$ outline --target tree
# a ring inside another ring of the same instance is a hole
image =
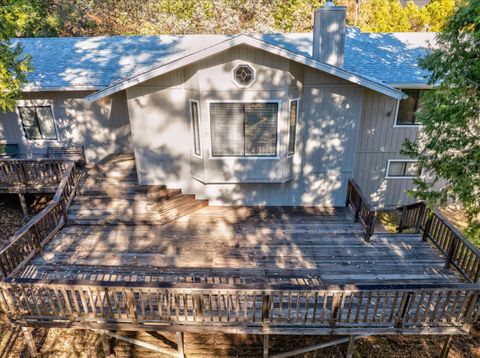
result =
[[[408,156],[418,158],[424,173],[421,178],[415,180],[415,189],[410,193],[432,206],[446,203],[449,199],[462,204],[468,217],[470,233],[480,229],[480,49],[480,0],[470,0],[469,3],[459,8],[447,22],[444,29],[437,37],[438,48],[419,61],[421,67],[431,72],[430,83],[439,85],[422,97],[422,104],[416,117],[424,124],[415,142],[405,141],[403,153]]]
[[[428,16],[428,31],[438,32],[442,30],[448,18],[453,15],[455,4],[455,0],[433,0],[424,8]]]
[[[406,16],[410,23],[411,30],[416,32],[421,31],[426,31],[428,26],[429,20],[429,16],[425,6],[421,9],[411,0],[409,0],[406,4],[404,11]]]
[[[359,26],[362,31],[371,32],[393,32],[397,31],[401,32],[410,30],[410,24],[400,3],[399,0],[368,0],[361,3],[359,11]]]
[[[8,111],[13,109],[15,105],[15,101],[21,96],[21,89],[22,85],[26,80],[26,74],[30,69],[30,60],[29,56],[22,53],[22,47],[18,44],[12,44],[10,39],[23,33],[24,29],[30,25],[30,21],[29,14],[32,10],[26,2],[15,0],[2,0],[0,8],[0,111]]]

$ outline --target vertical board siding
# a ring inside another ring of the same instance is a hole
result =
[[[362,88],[327,74],[308,69],[278,56],[246,46],[239,46],[200,61],[194,66],[188,66],[183,70],[184,88],[174,85],[170,88],[171,78],[156,78],[153,87],[138,85],[127,90],[128,103],[139,175],[141,184],[164,184],[171,187],[180,187],[186,192],[191,192],[215,205],[344,205],[347,179],[353,175],[356,142],[363,102],[363,92]],[[211,158],[209,111],[209,101],[267,101],[280,100],[278,159]],[[192,158],[191,152],[192,136],[186,103],[192,96],[200,101],[202,144],[202,158]],[[295,156],[287,158],[289,99],[300,98]],[[236,65],[247,62],[256,70],[256,81],[246,89],[240,88],[233,82],[231,72]]]
[[[45,155],[48,145],[84,145],[86,153],[87,160],[91,162],[97,161],[110,154],[132,152],[133,148],[125,92],[118,93],[110,97],[94,103],[89,103],[83,98],[92,92],[41,92],[37,93],[24,93],[22,100],[53,100],[53,112],[59,140],[26,140],[19,119],[16,112],[0,113],[0,140],[9,143],[18,143],[20,155]]]
[[[416,140],[417,128],[403,128],[393,127],[395,120],[397,101],[382,94],[364,89],[364,95],[363,108],[357,150],[354,177],[367,196],[369,195],[374,204],[380,207],[390,208],[400,205],[411,203],[415,200],[407,196],[406,191],[413,189],[413,179],[385,179],[388,160],[405,158],[400,155],[404,139]]]

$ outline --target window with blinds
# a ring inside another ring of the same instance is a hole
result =
[[[30,140],[42,140],[40,139],[55,140],[57,137],[53,115],[51,106],[19,106],[18,109],[23,129],[24,129],[25,137]]]
[[[222,157],[223,156],[240,156],[273,157],[277,156],[277,133],[278,103],[210,103],[210,119],[212,151],[212,156]]]
[[[194,143],[193,149],[194,155],[199,156],[200,158],[201,154],[200,135],[199,112],[199,106],[197,101],[190,101],[190,109],[192,125],[193,139],[193,145]]]
[[[295,145],[296,137],[295,139],[296,131],[297,118],[298,108],[298,100],[292,100],[290,103],[289,124],[289,135],[288,150],[288,154],[289,156],[294,155],[295,151]]]

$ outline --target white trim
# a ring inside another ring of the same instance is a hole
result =
[[[215,100],[211,99],[206,101],[207,105],[208,115],[208,135],[209,145],[210,151],[208,159],[213,160],[237,159],[242,160],[276,160],[280,159],[280,139],[281,135],[280,122],[280,115],[282,111],[282,99],[260,100]],[[248,155],[242,156],[213,156],[211,129],[211,124],[210,107],[211,103],[278,103],[277,118],[277,125],[276,156],[260,156]]]
[[[385,175],[385,179],[413,179],[418,177],[420,176],[390,176],[388,175],[391,161],[392,162],[418,162],[418,159],[388,159],[387,162],[387,166]]]
[[[250,87],[255,83],[256,79],[256,70],[251,64],[244,62],[236,65],[231,71],[232,81],[237,87],[242,88],[246,88]],[[238,82],[235,78],[235,72],[238,67],[240,67],[241,66],[248,66],[252,71],[253,77],[253,79],[249,84],[245,85],[244,85]]]
[[[190,113],[191,131],[193,138],[192,155],[197,158],[202,158],[203,151],[202,148],[202,134],[201,127],[200,122],[201,124],[200,109],[200,101],[196,99],[189,99],[189,111]],[[199,143],[200,155],[195,154],[195,133],[194,129],[193,120],[192,103],[196,103],[197,104],[198,126]]]
[[[287,158],[290,158],[294,156],[296,152],[297,136],[297,132],[299,115],[300,101],[300,97],[296,97],[298,98],[293,98],[289,99],[288,114],[288,131],[287,152]],[[294,148],[294,152],[291,154],[289,154],[290,131],[290,120],[291,104],[293,101],[297,101],[295,129],[294,136],[295,136],[294,141],[295,139]]]
[[[51,143],[56,143],[60,142],[60,138],[55,115],[54,106],[54,100],[46,100],[34,99],[32,100],[16,100],[15,111],[17,115],[17,122],[20,127],[22,135],[22,139],[27,143],[34,143],[38,144]],[[19,109],[19,107],[40,107],[38,106],[46,107],[50,107],[55,131],[56,135],[56,139],[31,139],[27,138],[23,125],[22,120]]]
[[[342,68],[330,65],[267,43],[261,40],[242,34],[192,53],[171,61],[165,64],[107,87],[97,92],[86,97],[86,100],[92,102],[161,75],[188,65],[210,56],[217,54],[239,45],[248,45],[291,60],[325,72],[344,79],[351,82],[368,88],[394,98],[406,98],[404,93],[382,82],[371,79],[346,70]]]

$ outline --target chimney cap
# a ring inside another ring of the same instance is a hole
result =
[[[331,7],[335,7],[335,5],[333,1],[334,0],[327,0],[324,4],[323,8],[324,7],[326,8]]]

